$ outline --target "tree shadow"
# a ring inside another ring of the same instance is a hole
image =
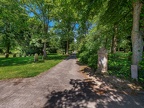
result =
[[[133,108],[141,108],[144,104],[140,103],[139,104],[139,100],[134,99],[130,97],[126,94],[123,94],[117,91],[111,90],[113,89],[99,88],[95,88],[92,86],[97,86],[97,83],[96,83],[90,79],[81,80],[79,79],[71,79],[69,83],[73,86],[72,87],[70,90],[58,91],[52,91],[50,95],[47,96],[48,101],[46,103],[44,107],[45,108],[124,108],[122,107],[128,108],[126,107]]]
[[[94,72],[91,68],[87,67],[86,67],[81,70],[80,71],[85,74],[89,76],[94,78],[96,80],[94,81],[101,82],[105,82],[100,85],[103,85],[104,84],[109,86],[114,89],[118,89],[117,90],[126,92],[130,94],[130,93],[133,94],[143,91],[143,89],[144,85],[141,85],[136,81],[137,82],[133,81],[133,82],[126,80],[122,78],[119,78],[115,76],[107,74],[102,74]]]
[[[9,66],[21,65],[33,63],[34,61],[32,57],[17,57],[13,58],[0,58],[0,63],[1,61],[0,67]]]
[[[96,76],[96,72],[95,74],[96,69],[89,68],[87,65],[85,65],[82,63],[78,61],[76,61],[76,65],[77,64],[81,67],[80,72],[81,72],[87,75],[92,76]]]
[[[75,63],[77,64],[81,67],[79,71],[80,72],[85,74],[83,75],[86,75],[90,77],[92,77],[96,80],[94,81],[101,81],[106,83],[106,85],[112,85],[110,86],[114,89],[120,90],[119,89],[130,93],[130,91],[133,92],[139,92],[141,89],[143,92],[144,85],[140,84],[138,83],[140,82],[134,81],[130,80],[132,81],[130,81],[123,78],[119,78],[113,75],[109,75],[108,73],[101,73],[95,72],[97,71],[91,68],[86,65],[83,64],[78,61]]]

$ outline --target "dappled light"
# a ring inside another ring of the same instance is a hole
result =
[[[81,68],[80,72],[81,72],[87,75],[96,82],[98,82],[96,83],[99,85],[95,86],[92,87],[96,88],[111,89],[115,91],[120,92],[126,94],[130,94],[134,95],[139,93],[142,89],[143,90],[142,86],[133,82],[133,83],[127,80],[116,77],[111,75],[105,74],[100,74],[96,72],[93,71],[93,70],[86,66],[81,66]]]
[[[2,90],[0,93],[1,97],[0,98],[0,106],[1,108],[6,107],[4,106],[9,107],[9,105],[13,108],[18,108],[23,105],[26,107],[33,107],[56,108],[110,108],[116,108],[114,107],[121,108],[125,107],[127,108],[129,107],[140,108],[144,106],[143,99],[143,95],[138,91],[142,90],[136,85],[135,86],[129,82],[123,80],[113,76],[110,76],[106,74],[103,75],[94,73],[89,67],[83,65],[77,61],[76,56],[77,55],[73,54],[64,60],[53,68],[45,72],[41,73],[41,70],[37,73],[36,69],[37,70],[44,68],[43,65],[48,64],[45,66],[51,66],[52,64],[52,60],[48,61],[45,60],[44,64],[43,63],[33,63],[32,67],[34,71],[30,74],[29,75],[30,71],[20,72],[17,74],[20,75],[24,74],[28,77],[30,77],[34,76],[40,72],[41,74],[33,78],[19,79],[15,79],[3,81],[0,81],[0,90]],[[38,65],[37,69],[34,65]],[[18,75],[16,74],[12,73],[11,75]],[[51,62],[51,64],[48,63]],[[12,76],[15,77],[17,76]]]
[[[94,81],[90,79],[81,80],[79,79],[71,79],[69,83],[72,85],[72,89],[68,90],[67,89],[63,91],[52,91],[50,95],[49,94],[47,98],[48,100],[46,104],[45,103],[45,108],[82,108],[99,108],[103,107],[108,108],[113,108],[118,107],[116,108],[123,107],[142,107],[142,104],[138,103],[137,100],[131,100],[129,96],[128,95],[121,92],[121,94],[119,91],[108,88],[105,88],[106,85],[104,86],[103,87],[101,83],[101,87],[95,88],[93,87],[97,86],[97,82]],[[103,84],[105,83],[103,82],[102,82]],[[129,98],[130,100],[130,101],[128,100]],[[136,103],[138,104],[133,104]]]

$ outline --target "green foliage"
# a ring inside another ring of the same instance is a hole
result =
[[[144,84],[144,57],[143,55],[143,59],[139,64],[139,72],[138,77],[140,82]]]
[[[114,54],[110,54],[108,60],[108,72],[110,75],[114,75],[121,78],[130,79],[131,75],[130,77],[131,73],[130,72],[130,67],[131,61],[128,59],[129,53],[118,52]]]
[[[25,10],[21,7],[20,6],[17,1],[12,1],[14,2],[7,0],[3,0],[5,1],[1,1],[0,4],[1,10],[0,8],[1,13],[0,18],[0,22],[4,23],[2,24],[0,24],[0,33],[1,33],[0,35],[2,38],[1,44],[5,50],[5,52],[9,53],[10,48],[14,48],[12,47],[16,46],[16,40],[18,35],[16,35],[20,30],[24,28],[25,18],[26,20],[27,16]]]
[[[89,53],[87,51],[83,51],[83,52],[79,54],[79,58],[80,62],[87,64],[88,63]]]
[[[108,72],[110,75],[114,75],[118,77],[126,79],[130,79],[131,77],[131,73],[130,68],[131,60],[127,58],[132,54],[130,53],[116,52],[118,53],[113,54],[109,54],[108,57]],[[79,61],[86,64],[92,68],[96,70],[97,66],[97,58],[98,58],[97,54],[91,53],[90,55],[90,52],[84,51],[81,53],[80,53],[78,57],[79,57]],[[142,77],[144,78],[141,74],[141,77],[138,78],[141,80],[143,80]],[[144,64],[142,64],[143,66],[144,66]],[[142,68],[144,69],[144,67]]]
[[[79,59],[80,62],[86,64],[92,68],[92,69],[96,69],[97,67],[97,54],[93,54],[90,52],[84,51],[78,55]]]
[[[92,39],[94,37],[91,37],[87,36],[87,38],[84,42],[83,40],[83,44],[82,42],[79,47],[79,53],[78,51],[79,55],[79,58],[80,62],[87,64],[88,64],[88,66],[92,67],[90,68],[96,69],[97,64],[96,66],[97,62],[97,49],[100,47],[96,45],[98,44],[94,42],[96,41]],[[88,39],[89,37],[89,41]]]
[[[90,57],[88,59],[88,66],[93,67],[91,68],[96,70],[97,66],[97,62],[98,58],[97,54],[92,54],[94,55],[90,55]]]

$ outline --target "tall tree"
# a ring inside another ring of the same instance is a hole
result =
[[[31,14],[37,17],[37,19],[41,21],[42,26],[43,30],[42,33],[43,33],[41,37],[40,38],[42,39],[43,43],[43,53],[45,59],[47,56],[46,50],[47,46],[46,44],[48,40],[49,36],[48,37],[49,33],[48,35],[49,28],[49,24],[52,17],[52,13],[51,12],[53,8],[53,0],[27,0],[24,2],[25,6],[24,4],[25,8],[29,11],[29,14]]]
[[[117,24],[114,24],[114,35],[112,36],[112,40],[111,53],[116,53],[117,47],[117,41],[118,29]]]
[[[59,29],[59,31],[61,38],[61,42],[63,45],[65,49],[65,53],[68,54],[69,52],[70,43],[73,41],[74,41],[74,29],[76,22],[75,18],[76,18],[75,10],[73,9],[71,4],[71,0],[66,0],[68,1],[64,1],[60,3],[59,7],[60,9],[56,12],[60,15],[57,17],[58,22],[57,20],[58,23],[54,26],[58,29]]]
[[[0,8],[1,14],[1,19],[0,19],[2,22],[3,23],[0,28],[1,28],[0,31],[3,37],[3,42],[6,48],[6,51],[4,52],[9,53],[10,51],[10,47],[11,49],[12,45],[14,45],[15,41],[18,37],[15,35],[18,31],[19,33],[20,28],[22,27],[19,27],[23,24],[24,24],[22,20],[24,19],[25,14],[25,10],[22,8],[20,6],[18,1],[14,1],[4,0],[5,1],[0,1],[0,5],[1,9]]]
[[[134,23],[130,24],[128,25],[132,25],[131,40],[132,38],[132,54],[133,52],[132,59],[132,64],[138,65],[139,61],[141,61],[142,57],[143,47],[142,49],[143,45],[143,43],[142,45],[143,41],[142,38],[140,34],[140,16],[142,5],[142,1],[140,0],[133,0],[132,2],[123,0],[115,0],[117,1],[110,0],[109,2],[108,0],[108,5],[104,14],[102,15],[101,20],[104,23],[102,24],[106,24],[108,23],[113,24],[117,23],[118,24],[122,22],[122,20],[126,20],[125,19],[132,10],[133,8],[133,18],[132,17],[127,20],[133,19],[133,22]],[[115,4],[115,5],[113,8],[112,5]],[[123,32],[125,31],[120,31]]]
[[[140,15],[142,7],[142,4],[140,0],[134,0],[132,4],[133,6],[133,24],[131,36],[132,42],[132,49],[133,47],[132,52],[133,52],[132,57],[132,64],[134,65],[138,65],[141,60],[142,60],[143,46],[143,42],[142,37],[140,33]]]

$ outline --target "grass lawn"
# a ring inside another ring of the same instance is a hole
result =
[[[40,56],[39,58],[39,62],[35,63],[34,62],[34,58],[33,56],[29,57],[18,57],[14,58],[10,57],[11,58],[5,58],[1,56],[0,57],[0,80],[4,79],[17,78],[22,78],[33,77],[49,69],[54,66],[60,62],[65,58],[67,57],[63,55],[54,54],[50,54],[52,55],[48,55],[48,59],[44,61],[43,62]]]

